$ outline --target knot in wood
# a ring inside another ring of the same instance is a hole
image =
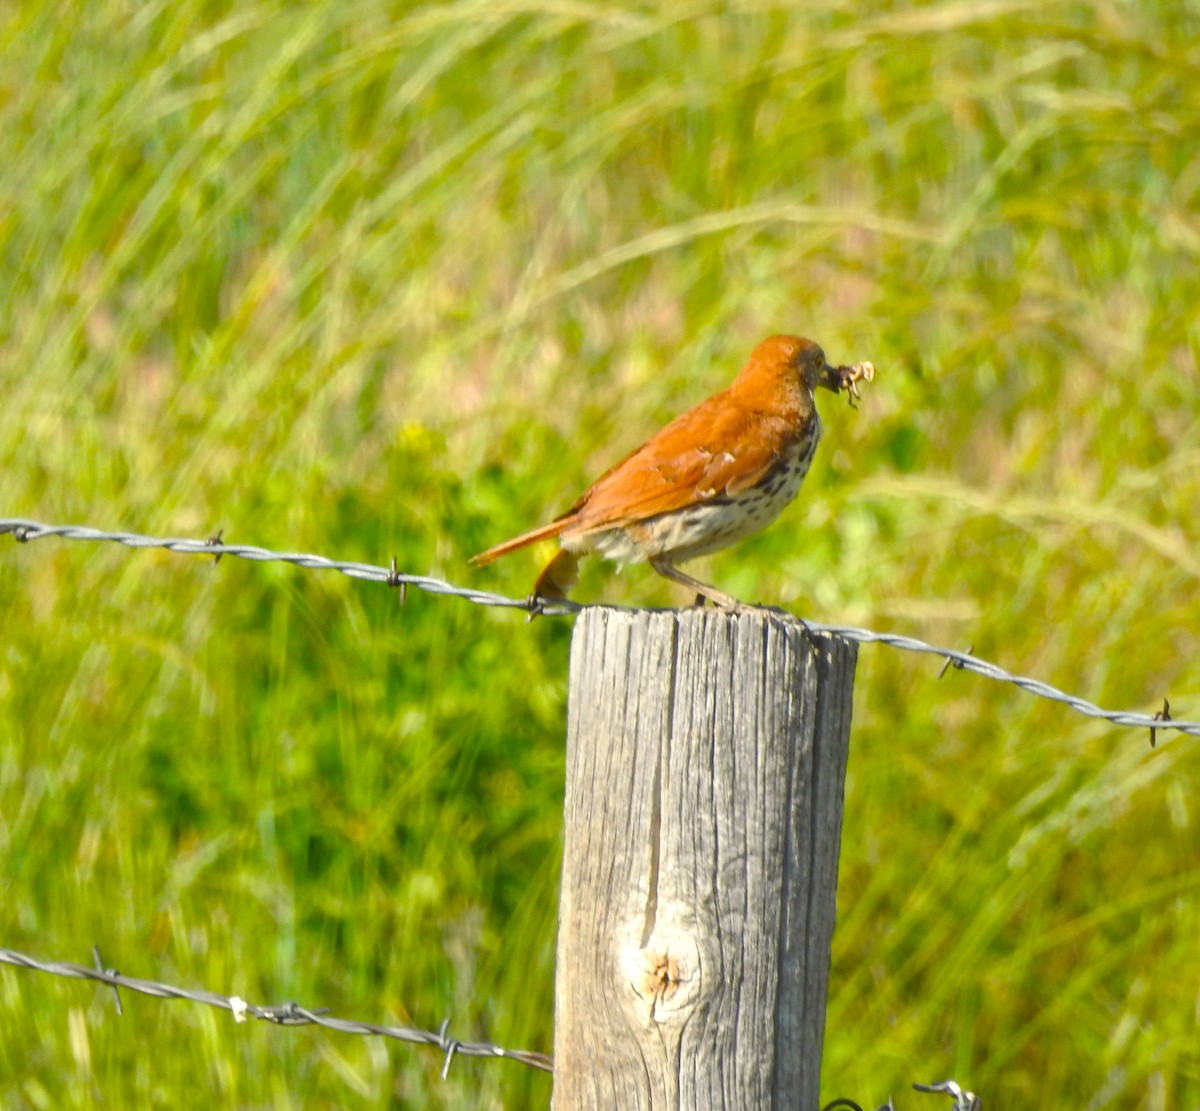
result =
[[[672,998],[675,994],[682,977],[679,961],[666,954],[657,955],[647,954],[650,963],[650,967],[643,979],[638,991],[639,996],[644,999],[652,997],[656,1006]]]
[[[660,1023],[683,1018],[696,1004],[699,988],[699,957],[693,939],[677,933],[668,944],[660,937],[651,937],[644,946],[632,945],[623,952],[622,964],[633,997],[630,1002],[643,1021]]]

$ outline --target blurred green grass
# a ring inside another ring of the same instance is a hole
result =
[[[382,562],[517,594],[529,589],[534,555],[471,571],[466,556],[563,509],[594,474],[684,407],[725,384],[755,341],[774,330],[813,335],[838,360],[872,359],[880,371],[859,412],[827,405],[825,442],[798,504],[771,530],[696,569],[743,596],[960,646],[1108,705],[1200,716],[1200,265],[1200,12],[1193,3],[721,3],[314,3],[14,3],[0,12],[0,498],[5,514],[203,536]],[[127,973],[427,1027],[543,1051],[550,1049],[568,626],[415,595],[402,610],[387,591],[294,570],[48,542],[0,551],[0,850],[7,865],[0,940],[40,956],[87,961],[92,944]],[[1195,744],[1114,729],[912,656],[872,647],[860,655],[823,1089],[873,1106],[914,1081],[953,1075],[998,1106],[1177,1107],[1200,1101],[1195,940],[1200,900]],[[0,975],[0,1100],[9,1106],[545,1106],[549,1080],[505,1063],[458,1061],[443,1084],[436,1053],[316,1032],[240,1027],[198,1008],[132,998],[119,1021],[102,990],[8,970]],[[589,568],[579,596],[650,605],[682,601],[650,573]]]

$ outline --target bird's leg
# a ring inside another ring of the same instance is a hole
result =
[[[574,553],[564,550],[559,550],[543,569],[534,585],[533,595],[547,601],[566,600],[569,591],[577,582],[579,557]]]
[[[567,593],[578,579],[578,555],[561,549],[547,564],[536,580],[533,590],[526,600],[526,605],[528,610],[527,623],[544,613],[544,603],[567,600]]]
[[[696,591],[698,595],[711,601],[720,608],[730,610],[741,608],[743,604],[731,596],[686,574],[664,558],[660,557],[649,560],[650,564],[654,571],[666,578]]]

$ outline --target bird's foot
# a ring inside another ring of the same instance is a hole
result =
[[[547,600],[534,592],[529,595],[524,601],[524,606],[527,612],[526,624],[530,623],[536,618],[544,614]]]

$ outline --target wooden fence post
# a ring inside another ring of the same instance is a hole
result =
[[[774,1109],[814,1111],[817,1107],[856,645],[807,631],[797,620],[775,612],[693,610],[657,612],[588,608],[580,615],[573,636],[570,673],[564,864],[557,952],[554,1111]]]

